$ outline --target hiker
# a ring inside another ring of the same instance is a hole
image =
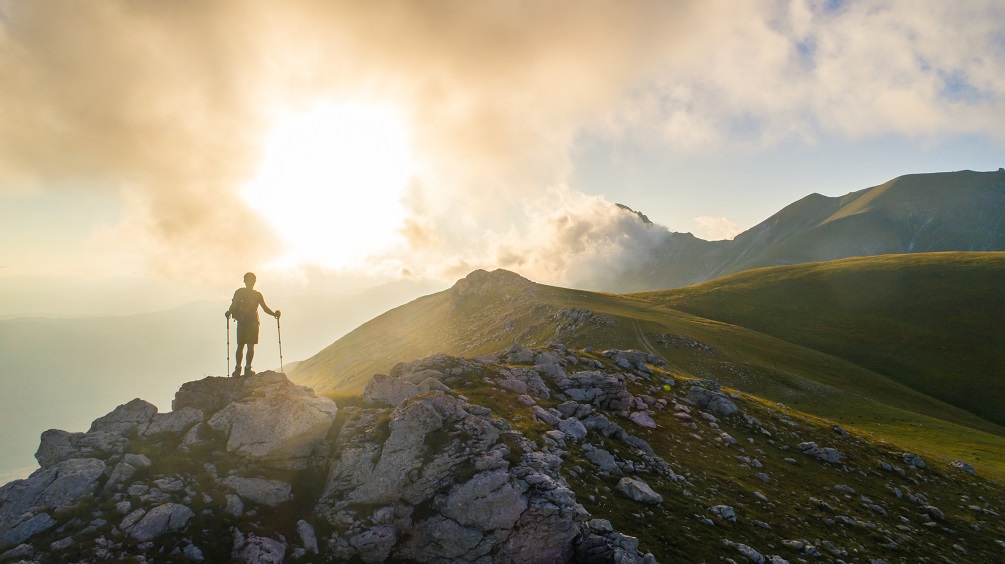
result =
[[[225,312],[225,316],[235,319],[237,323],[237,340],[236,367],[232,375],[236,377],[241,375],[241,364],[245,346],[247,346],[247,352],[244,375],[249,376],[254,374],[252,367],[255,346],[258,342],[260,325],[258,311],[259,305],[267,313],[278,319],[282,313],[278,310],[274,311],[267,306],[261,293],[253,289],[257,278],[254,273],[249,272],[244,275],[245,287],[235,291],[230,308]]]

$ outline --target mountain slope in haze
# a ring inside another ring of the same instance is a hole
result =
[[[687,233],[669,233],[663,245],[620,279],[608,284],[609,289],[621,292],[665,289],[690,285],[753,268],[824,261],[857,256],[946,251],[1005,251],[1005,169],[994,172],[965,171],[902,176],[877,186],[835,198],[813,193],[792,204],[730,241],[705,241]]]
[[[919,449],[939,449],[946,456],[979,455],[984,463],[1005,477],[1005,429],[962,409],[912,389],[885,376],[841,358],[736,325],[704,318],[635,297],[596,293],[535,284],[509,271],[475,271],[446,291],[421,298],[371,320],[290,371],[292,380],[333,396],[359,393],[373,373],[389,373],[402,358],[416,358],[439,353],[475,357],[515,344],[538,346],[555,342],[578,348],[601,346],[643,350],[663,356],[676,373],[698,378],[714,378],[750,393],[869,432],[876,432]]]
[[[1005,336],[1002,332],[1005,313],[1005,253],[924,253],[857,258],[747,271],[691,287],[634,295],[639,299],[754,330],[848,360],[922,392],[972,412],[999,425],[1005,425]]]

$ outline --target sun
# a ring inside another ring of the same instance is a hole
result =
[[[314,264],[330,268],[349,268],[362,265],[366,258],[389,248],[397,241],[405,213],[402,197],[414,170],[409,129],[400,115],[389,106],[355,103],[322,103],[304,111],[286,111],[279,115],[265,140],[261,160],[255,176],[242,190],[241,195],[248,205],[259,212],[282,238],[287,251],[276,262],[276,266]]]

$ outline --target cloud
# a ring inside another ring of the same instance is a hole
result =
[[[812,0],[784,2],[478,2],[446,0],[440,2],[303,0],[281,4],[264,0],[63,2],[0,2],[0,192],[31,189],[116,191],[126,202],[122,223],[108,228],[106,240],[134,246],[155,270],[179,276],[207,276],[265,262],[279,250],[275,238],[237,195],[255,168],[270,115],[280,106],[307,105],[318,99],[387,101],[407,114],[424,167],[407,198],[412,213],[402,229],[409,246],[396,255],[379,257],[379,264],[413,273],[426,260],[449,272],[491,260],[526,267],[552,280],[573,280],[587,257],[612,263],[632,260],[633,246],[657,244],[659,238],[628,223],[603,202],[575,195],[575,186],[532,209],[525,208],[545,187],[566,184],[573,167],[570,151],[584,134],[610,139],[637,136],[665,151],[718,151],[730,146],[755,148],[791,139],[856,138],[887,135],[932,136],[972,133],[1001,137],[1005,6],[992,0],[965,4],[880,0],[837,4]]]
[[[724,217],[699,216],[692,219],[699,226],[695,233],[700,238],[711,241],[716,240],[732,239],[742,231],[735,222],[731,221]]]

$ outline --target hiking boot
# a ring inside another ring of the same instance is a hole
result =
[[[237,366],[234,371],[231,375],[233,377],[237,377],[241,376],[241,367],[239,366]]]
[[[244,372],[244,377],[252,376],[256,374],[250,366],[247,366]]]

